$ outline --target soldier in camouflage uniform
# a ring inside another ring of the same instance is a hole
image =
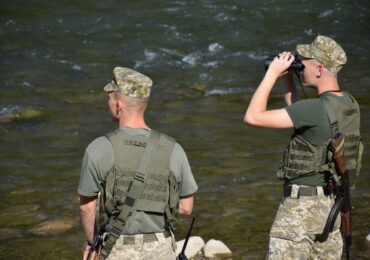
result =
[[[197,188],[187,157],[182,147],[169,136],[159,133],[149,128],[144,119],[145,112],[152,85],[151,79],[140,73],[128,68],[116,67],[113,72],[114,76],[113,80],[103,88],[108,93],[108,107],[113,120],[118,122],[119,128],[112,132],[98,138],[91,142],[86,149],[83,161],[78,189],[80,196],[80,215],[87,241],[83,256],[85,260],[89,252],[95,234],[103,225],[108,233],[107,245],[114,232],[118,233],[108,249],[106,244],[103,249],[106,255],[99,258],[127,260],[132,259],[175,259],[175,243],[172,231],[176,213],[187,215],[191,214],[193,206],[193,196]],[[133,188],[136,180],[139,184],[141,174],[138,169],[145,157],[145,148],[150,142],[151,135],[155,132],[158,138],[157,144],[148,158],[147,171],[141,180],[143,188],[130,207],[131,212],[125,222],[122,230],[114,229],[116,222],[112,222],[133,198],[128,198],[128,190]],[[96,216],[96,203],[100,191],[100,217]]]
[[[311,44],[303,45],[297,45],[296,49],[304,66],[302,73],[305,86],[313,88],[317,91],[317,98],[299,100],[291,74],[286,71],[296,58],[289,52],[282,52],[271,63],[262,81],[252,97],[244,119],[245,123],[255,126],[270,128],[294,128],[294,133],[284,155],[281,166],[278,172],[278,177],[284,181],[284,196],[279,208],[270,232],[269,250],[265,259],[341,259],[343,243],[340,231],[340,218],[336,220],[333,231],[325,242],[321,243],[315,240],[315,235],[322,233],[329,213],[334,203],[335,196],[326,186],[336,172],[327,160],[329,152],[327,146],[332,134],[325,102],[329,102],[330,109],[334,109],[338,117],[339,129],[349,136],[353,136],[353,147],[347,148],[345,152],[353,162],[347,164],[358,168],[360,153],[359,120],[360,116],[357,102],[348,93],[341,91],[337,78],[337,74],[346,62],[346,55],[340,45],[331,38],[319,35]],[[285,100],[288,107],[271,110],[267,109],[268,98],[272,88],[280,76],[286,89]]]

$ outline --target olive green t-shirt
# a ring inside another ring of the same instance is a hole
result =
[[[115,156],[112,144],[104,135],[91,142],[86,149],[82,164],[78,189],[78,193],[81,195],[90,197],[97,196],[100,190],[100,185],[104,180],[105,176],[113,166],[115,161]],[[179,185],[180,196],[185,196],[193,194],[197,191],[198,187],[195,181],[185,152],[181,146],[176,142],[171,155],[170,166]],[[134,234],[151,233],[164,231],[165,224],[163,215],[153,214],[146,212],[136,211],[129,219],[123,230],[123,234]],[[131,136],[142,136],[149,137],[150,131],[145,129],[122,127],[120,128]]]
[[[320,98],[315,98],[298,101],[294,103],[291,106],[285,107],[294,125],[295,131],[298,131],[298,134],[305,138],[308,141],[315,145],[328,141],[331,137],[331,133],[328,116],[323,104]],[[326,185],[325,175],[321,173],[312,175],[299,177],[286,182],[292,184],[312,186],[322,186]],[[353,103],[350,97],[346,92],[343,96],[338,96],[332,93],[326,93],[323,95],[332,95],[339,99],[343,103],[349,104]]]

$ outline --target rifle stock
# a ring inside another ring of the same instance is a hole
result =
[[[344,153],[344,141],[345,137],[342,133],[338,132],[332,139],[329,144],[329,148],[334,154],[334,161],[337,174],[339,178],[340,182],[336,184],[335,188],[336,200],[329,214],[326,224],[322,233],[315,235],[315,241],[323,242],[327,240],[329,234],[333,229],[335,221],[340,211],[341,213],[341,227],[345,242],[345,246],[346,258],[348,260],[350,259],[350,249],[352,241],[351,216],[351,207],[349,183],[349,173],[346,167]]]

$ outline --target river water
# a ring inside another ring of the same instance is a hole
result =
[[[194,214],[197,219],[192,233],[206,239],[215,238],[221,240],[229,246],[236,259],[263,259],[268,244],[268,233],[282,193],[281,184],[274,176],[285,144],[289,141],[290,131],[252,128],[243,124],[242,119],[249,100],[264,73],[263,60],[270,54],[285,50],[293,50],[297,43],[309,43],[319,34],[331,36],[341,43],[348,56],[348,63],[340,74],[341,88],[350,91],[359,101],[362,114],[362,131],[365,148],[362,172],[352,193],[353,203],[353,255],[358,259],[370,258],[370,249],[364,241],[370,226],[370,175],[369,157],[370,97],[369,90],[370,2],[366,0],[353,1],[289,0],[171,1],[167,0],[147,1],[65,1],[19,1],[0,1],[0,197],[0,259],[80,259],[84,237],[78,221],[78,203],[76,191],[81,161],[86,145],[96,137],[117,127],[110,121],[102,88],[112,78],[112,69],[117,65],[132,67],[150,76],[155,81],[147,117],[150,126],[175,137],[187,152],[199,189],[196,195]],[[282,88],[278,83],[272,92],[271,107],[282,106]],[[177,234],[178,240],[184,237],[191,218],[183,218],[180,222]],[[44,224],[59,222],[65,223],[60,229],[46,230]]]

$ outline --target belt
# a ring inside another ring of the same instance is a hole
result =
[[[157,237],[156,233],[147,233],[145,234],[140,234],[140,236],[142,235],[143,237],[143,243],[153,242],[158,240]],[[138,235],[123,235],[123,245],[134,244],[135,244],[135,237]],[[169,231],[165,231],[161,234],[163,234],[165,238],[167,238],[171,236],[171,234]]]
[[[284,193],[284,197],[287,197],[298,198],[301,196],[317,196],[318,194],[318,189],[323,189],[323,187],[315,187],[303,186],[299,186],[295,185],[296,189],[292,188],[295,186],[291,185],[283,185]]]

